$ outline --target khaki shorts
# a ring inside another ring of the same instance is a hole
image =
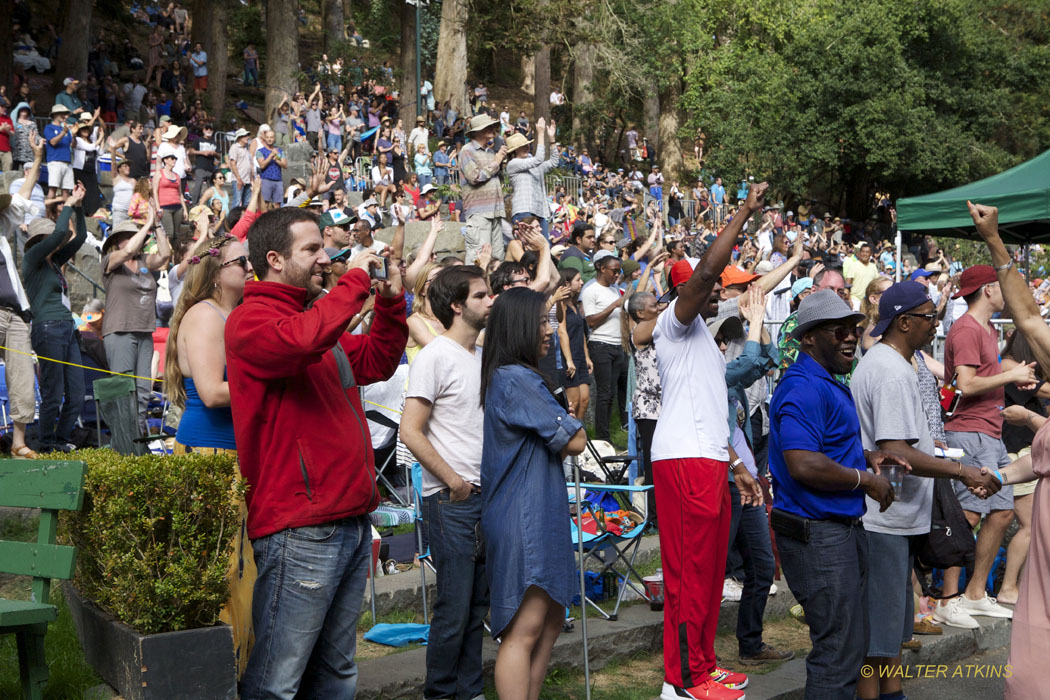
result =
[[[73,170],[70,163],[53,161],[47,163],[48,177],[48,184],[50,188],[62,189],[72,191],[74,186]]]
[[[9,309],[0,307],[0,344],[9,349],[4,352],[5,374],[10,403],[11,420],[21,423],[32,423],[36,413],[35,390],[35,372],[28,326],[22,318]]]
[[[1033,494],[1038,484],[1038,479],[1029,482],[1013,485],[1014,495],[1015,499],[1022,496]],[[1017,453],[1009,453],[1011,461],[1015,461],[1031,453],[1031,447],[1021,448]]]

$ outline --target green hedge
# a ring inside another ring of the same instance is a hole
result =
[[[232,499],[231,487],[236,470],[233,456],[184,455],[180,456],[123,456],[111,450],[81,450],[68,456],[87,463],[84,509],[77,513],[63,513],[60,532],[61,539],[78,547],[75,584],[84,595],[123,622],[146,634],[212,626],[228,597],[226,575],[233,539],[239,526],[239,511]]]

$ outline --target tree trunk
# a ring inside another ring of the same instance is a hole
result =
[[[60,7],[60,15],[64,17],[61,29],[61,42],[55,64],[54,85],[56,93],[64,89],[62,82],[66,77],[75,77],[82,81],[86,80],[88,57],[91,36],[92,4],[91,0],[65,0]],[[9,41],[11,34],[9,30],[4,36],[8,43],[3,51],[10,54],[11,50]]]
[[[469,0],[445,0],[442,4],[442,12],[439,33],[435,83],[435,98],[441,104],[447,100],[460,115],[469,115],[469,106],[465,86],[468,76],[466,26],[469,16]]]
[[[639,139],[643,136],[647,138],[651,146],[658,149],[660,141],[659,133],[660,100],[655,85],[650,83],[646,87],[646,91],[643,97],[643,122]]]
[[[550,45],[543,45],[536,53],[534,59],[534,119],[541,117],[550,120],[550,103],[549,98],[551,90]]]
[[[345,28],[343,6],[342,0],[322,0],[324,39],[326,53],[335,54],[345,35]]]
[[[670,79],[668,87],[660,94],[659,103],[660,109],[658,131],[658,154],[661,167],[667,180],[680,179],[684,168],[684,164],[678,132],[680,127],[679,99],[681,90],[681,81],[679,77],[675,76]]]
[[[404,119],[407,130],[413,128],[415,117],[421,113],[419,102],[420,91],[419,86],[419,79],[416,73],[417,52],[416,47],[416,32],[417,6],[401,0],[401,23],[400,62],[401,79],[400,84],[400,116]]]
[[[349,23],[353,19],[352,10],[352,4],[351,0],[341,0],[342,4],[342,11],[345,23]]]
[[[535,95],[535,55],[525,54],[520,58],[521,78],[520,90],[530,95]],[[538,114],[534,117],[538,118]]]
[[[13,86],[14,69],[13,54],[10,45],[4,50],[0,50],[0,85],[6,86],[10,90]],[[11,17],[14,6],[13,0],[1,0],[0,5],[0,37],[12,37],[12,24]],[[17,101],[13,100],[9,108],[13,109]],[[9,98],[13,98],[13,94],[8,94]],[[11,118],[17,117],[12,113]]]
[[[296,16],[297,0],[266,0],[267,25],[267,50],[265,72],[265,83],[266,89],[265,110],[267,119],[285,97],[291,99],[297,87],[298,57],[298,25]]]
[[[226,99],[229,58],[227,40],[227,0],[212,0],[206,38],[202,43],[208,56],[208,96],[212,115],[216,121],[216,130],[221,131],[225,128],[221,122]]]
[[[592,85],[594,70],[595,47],[591,44],[578,44],[573,69],[573,87],[572,110],[573,118],[572,123],[573,131],[579,133],[584,127],[584,119],[589,118],[588,112],[593,100]]]

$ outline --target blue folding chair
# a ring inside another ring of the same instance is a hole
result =
[[[595,609],[607,620],[615,621],[628,586],[642,598],[648,599],[648,594],[641,575],[635,568],[634,564],[642,536],[652,527],[647,507],[648,493],[654,487],[650,485],[635,486],[625,485],[580,483],[580,489],[587,489],[575,517],[570,518],[572,539],[575,549],[578,545],[580,535],[578,521],[586,514],[590,514],[597,528],[594,533],[583,532],[584,561],[580,562],[581,569],[590,558],[600,563],[600,577],[607,572],[613,572],[619,581],[618,592],[613,613],[608,613],[586,596],[586,592],[581,590],[581,600]],[[599,503],[611,498],[624,510],[633,510],[633,497],[636,493],[641,495],[643,521],[629,530],[617,534],[609,528]],[[570,491],[569,501],[573,502],[575,498]],[[568,487],[575,487],[576,483],[570,482]]]

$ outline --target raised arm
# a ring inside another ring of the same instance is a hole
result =
[[[803,243],[803,236],[800,234],[796,236],[791,255],[785,262],[773,270],[759,278],[755,283],[766,293],[772,292],[788,274],[798,266],[802,260],[804,246]]]
[[[20,197],[26,200],[31,199],[33,188],[38,179],[41,166],[43,161],[45,150],[43,139],[35,132],[29,133],[29,142],[34,155],[33,163],[29,171],[25,175],[23,183],[18,193]]]
[[[112,271],[128,260],[133,258],[139,254],[146,239],[155,222],[156,212],[154,207],[150,206],[147,211],[146,221],[140,229],[129,240],[124,246],[114,249],[108,258],[107,273]]]
[[[967,202],[969,210],[979,234],[985,242],[991,254],[992,265],[996,268],[1007,310],[1014,323],[1029,343],[1040,366],[1050,368],[1050,329],[1042,317],[1038,306],[1024,279],[1012,263],[1012,258],[1006,249],[998,233],[998,208]]]
[[[746,221],[757,211],[763,207],[765,194],[768,189],[768,183],[762,182],[750,188],[747,199],[731,222],[724,227],[696,267],[688,280],[679,287],[679,297],[675,307],[676,318],[683,325],[690,325],[710,301],[715,285],[731,257],[732,250]]]
[[[418,276],[421,271],[430,260],[433,253],[436,242],[437,235],[442,230],[442,221],[438,218],[431,220],[431,228],[423,242],[421,244],[414,261],[406,270],[405,277],[405,286],[413,289]]]

